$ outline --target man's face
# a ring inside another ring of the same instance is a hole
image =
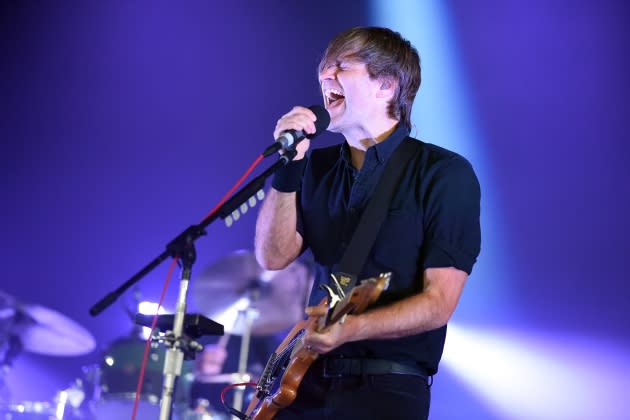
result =
[[[380,82],[370,78],[365,64],[355,59],[346,58],[342,56],[335,61],[326,63],[319,74],[319,80],[326,108],[330,114],[332,120],[327,130],[335,132],[347,132],[358,129],[364,129],[373,118],[381,118],[382,110],[376,99],[376,94],[380,87]]]

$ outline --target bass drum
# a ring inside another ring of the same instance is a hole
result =
[[[93,414],[93,420],[110,420],[131,418],[139,374],[146,341],[134,338],[126,338],[115,341],[105,353],[99,368],[92,380],[96,385],[94,391],[92,406],[90,410]],[[159,418],[160,407],[159,402],[162,390],[163,378],[163,369],[166,350],[162,345],[150,350],[144,377],[137,413],[137,420],[153,420]],[[188,398],[192,376],[192,369],[191,362],[185,361],[176,388],[173,413],[179,411],[188,404]]]

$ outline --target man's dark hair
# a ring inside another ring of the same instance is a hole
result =
[[[389,116],[399,121],[410,130],[411,126],[411,111],[414,99],[421,83],[420,57],[415,47],[398,33],[387,28],[375,27],[357,27],[341,32],[330,42],[319,64],[319,72],[323,70],[327,64],[343,58],[355,59],[365,64],[370,77],[374,79],[393,79],[397,84],[396,92],[389,104],[388,110]]]

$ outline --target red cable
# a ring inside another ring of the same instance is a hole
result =
[[[146,367],[148,360],[148,356],[151,346],[151,339],[157,324],[159,311],[162,306],[165,295],[172,275],[175,267],[177,265],[178,257],[175,257],[172,262],[167,275],[160,298],[157,309],[152,321],[151,328],[151,333],[146,341],[137,384],[131,420],[135,420],[139,403],[139,399],[141,394]],[[252,164],[248,169],[234,185],[223,197],[219,202],[208,214],[201,222],[213,216],[234,192],[240,186],[253,170],[265,157],[261,154]],[[236,386],[246,384],[233,384]],[[223,391],[221,396],[223,399]]]
[[[242,183],[249,175],[256,166],[264,159],[264,155],[260,155],[254,162],[250,167],[237,182],[224,196],[219,202],[206,216],[202,221],[202,222],[209,218],[213,216],[216,212]]]
[[[241,417],[236,414],[243,414],[241,413],[240,413],[235,409],[231,406],[228,405],[225,400],[225,393],[230,390],[236,387],[241,386],[247,386],[256,387],[258,383],[250,382],[244,382],[242,383],[237,383],[229,385],[223,388],[221,392],[220,397],[221,402],[224,406],[231,414],[236,415],[239,417]]]

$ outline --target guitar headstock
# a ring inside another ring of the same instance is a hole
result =
[[[388,288],[391,277],[391,272],[383,273],[376,277],[373,277],[362,280],[350,292],[331,308],[332,312],[327,318],[327,324],[332,324],[342,319],[345,315],[362,313],[371,304],[377,300],[382,292]]]

